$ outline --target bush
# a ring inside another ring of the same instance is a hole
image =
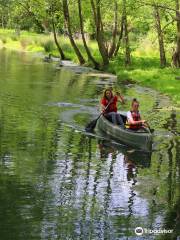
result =
[[[41,42],[38,37],[34,37],[34,44],[37,45],[42,45]]]
[[[42,41],[41,46],[44,48],[45,52],[50,52],[54,50],[55,49],[54,42],[52,40],[48,40],[43,42]]]
[[[26,38],[22,38],[20,41],[20,43],[23,49],[25,49],[27,46],[32,44],[32,41]]]
[[[3,44],[6,44],[7,42],[7,38],[3,37],[0,38]]]
[[[13,34],[12,36],[11,34],[11,40],[14,41],[18,41],[18,36]]]

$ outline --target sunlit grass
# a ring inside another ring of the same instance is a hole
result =
[[[145,86],[151,87],[161,92],[169,95],[176,103],[180,104],[180,97],[179,93],[180,89],[180,80],[177,80],[176,77],[180,77],[180,70],[169,67],[161,69],[160,66],[157,46],[150,43],[152,42],[145,40],[141,42],[139,47],[133,52],[132,63],[130,67],[126,68],[124,64],[123,58],[123,52],[120,52],[118,56],[110,62],[110,64],[107,70],[108,71],[117,75],[119,80],[120,81],[129,80],[133,80]],[[0,29],[0,47],[4,47],[20,51],[51,53],[55,56],[59,56],[59,54],[53,40],[53,34],[39,34],[25,31],[21,31],[20,35],[13,30],[7,29]],[[58,40],[67,58],[75,62],[78,62],[77,56],[76,56],[68,38],[63,36],[59,36]],[[97,41],[88,41],[88,45],[92,54],[96,59],[97,61],[101,62],[102,60],[98,50]],[[87,61],[88,60],[85,50],[83,46],[82,40],[75,39],[76,42],[81,52]],[[169,58],[169,64],[170,62],[170,55]]]
[[[10,49],[21,50],[22,48],[21,47],[21,43],[18,41],[14,41],[10,39],[10,40],[7,41],[5,45],[6,47]]]
[[[36,49],[45,53],[51,53],[55,56],[59,56],[59,54],[56,47],[54,42],[53,35],[51,34],[38,34],[25,31],[21,31],[19,36],[14,30],[6,29],[0,29],[0,34],[1,46],[3,43],[4,47],[5,47],[13,49],[16,44],[13,42],[20,42],[22,46],[18,46],[18,50],[20,49],[24,51],[36,51]],[[67,58],[72,60],[76,62],[78,62],[77,56],[76,56],[68,38],[63,36],[58,36],[58,40],[61,46],[64,51]],[[88,44],[91,51],[95,58],[99,61],[101,60],[100,53],[99,55],[97,43],[94,41],[89,41]],[[83,45],[82,40],[76,39],[75,40],[80,50],[86,59],[87,59],[86,53]]]
[[[120,81],[129,80],[133,80],[140,84],[144,86],[151,87],[157,90],[162,93],[167,94],[172,98],[174,102],[180,104],[180,97],[179,93],[180,89],[180,80],[176,79],[176,77],[180,77],[180,69],[173,68],[169,67],[165,68],[160,68],[159,64],[159,60],[158,57],[145,57],[147,58],[141,57],[133,57],[132,59],[132,63],[131,67],[127,68],[124,68],[124,65],[123,61],[119,58],[120,59],[115,59],[111,64],[110,62],[109,71],[110,71],[117,74],[118,78]]]

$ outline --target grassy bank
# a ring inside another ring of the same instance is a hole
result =
[[[144,57],[137,57],[133,56],[132,59],[132,63],[131,67],[125,68],[121,58],[117,58],[113,60],[108,68],[108,72],[109,71],[116,74],[121,81],[132,80],[143,86],[151,87],[151,88],[155,89],[164,94],[166,94],[172,98],[173,102],[179,105],[180,105],[180,69],[170,68],[172,67],[160,68],[159,65],[159,58],[157,57],[151,57],[147,56],[143,58]],[[179,79],[175,78],[179,77]]]
[[[170,96],[175,103],[180,104],[180,79],[176,79],[176,77],[180,77],[180,70],[174,68],[168,67],[163,69],[159,67],[159,63],[158,50],[153,48],[148,42],[142,48],[137,50],[133,52],[132,57],[132,63],[131,67],[125,68],[123,61],[123,55],[122,53],[117,57],[111,61],[107,71],[116,74],[118,77],[119,81],[133,80],[142,85],[146,86],[151,87],[161,92]],[[46,54],[51,52],[55,57],[59,55],[55,46],[52,35],[30,33],[23,30],[20,35],[13,30],[8,30],[0,29],[0,47],[4,47],[10,49],[22,51],[33,52],[41,52]],[[68,39],[64,37],[59,37],[59,41],[65,53],[66,57],[76,62],[78,61],[76,56],[70,44]],[[100,61],[100,57],[97,44],[93,41],[90,41],[88,44],[92,52],[96,59]],[[86,56],[81,40],[76,40],[77,43],[84,56]]]
[[[41,52],[45,54],[50,53],[54,56],[59,56],[56,46],[54,42],[53,34],[39,34],[25,31],[21,31],[20,35],[13,30],[9,29],[0,29],[0,48],[4,47],[8,49],[17,50],[15,51],[36,52]],[[72,48],[68,38],[63,36],[57,38],[67,58],[72,60],[73,61],[78,62],[78,60]],[[91,41],[89,45],[90,49],[96,58],[100,61],[100,56],[98,52],[98,47],[95,41]],[[76,42],[82,53],[86,56],[85,51],[83,46],[82,41],[77,39]]]

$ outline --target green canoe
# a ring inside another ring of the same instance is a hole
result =
[[[96,130],[99,131],[103,132],[113,139],[114,139],[127,145],[132,147],[141,149],[144,151],[151,151],[152,147],[152,134],[149,132],[142,131],[140,132],[132,131],[134,130],[125,129],[113,124],[109,121],[102,115],[98,120],[96,126]],[[124,114],[123,115],[125,118]]]

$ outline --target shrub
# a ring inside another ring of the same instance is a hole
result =
[[[26,38],[22,38],[20,41],[20,43],[23,49],[25,49],[27,46],[32,44],[32,41]]]
[[[44,48],[45,52],[50,52],[54,50],[55,49],[54,42],[51,40],[46,40],[48,41],[43,41],[41,44],[42,47]]]
[[[38,37],[35,37],[34,40],[34,44],[37,45],[42,45]]]
[[[12,36],[11,34],[11,40],[14,41],[18,41],[18,36],[13,34]]]
[[[3,44],[6,44],[7,42],[7,38],[3,37],[1,37],[1,40]]]

